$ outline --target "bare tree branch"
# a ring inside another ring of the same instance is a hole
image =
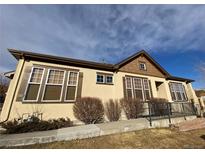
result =
[[[7,89],[8,91],[9,81],[11,81],[2,74],[0,74],[0,103],[3,103],[6,95]],[[1,105],[0,107],[1,109]]]

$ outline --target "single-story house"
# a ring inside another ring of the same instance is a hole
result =
[[[144,101],[146,101],[153,97],[164,98],[171,102],[191,102],[198,103],[198,99],[192,87],[193,80],[179,77],[172,76],[144,50],[140,51],[116,64],[110,64],[74,59],[30,52],[12,49],[7,50],[18,60],[18,64],[14,73],[6,74],[12,79],[9,87],[5,101],[0,118],[1,122],[18,118],[30,113],[39,112],[43,113],[43,118],[46,119],[64,117],[68,117],[72,120],[76,120],[73,114],[72,108],[77,98],[89,96],[90,97],[99,97],[104,103],[110,99],[133,98],[138,98]]]

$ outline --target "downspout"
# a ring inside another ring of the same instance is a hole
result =
[[[17,81],[14,92],[12,97],[11,104],[9,108],[9,112],[8,112],[6,120],[5,120],[1,122],[0,123],[1,124],[7,121],[8,121],[11,111],[11,110],[13,103],[16,93],[17,89],[20,79],[23,69],[25,62],[24,54],[23,56],[22,54],[23,63],[21,67],[19,75]]]

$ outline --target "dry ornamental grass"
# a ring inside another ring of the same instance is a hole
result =
[[[17,147],[20,148],[68,148],[93,149],[114,148],[187,148],[205,148],[205,129],[196,130],[185,132],[180,132],[176,130],[161,128],[159,129],[147,129],[133,132],[129,132],[120,134],[110,135],[93,138],[87,139],[68,141],[56,142],[44,144],[39,144],[22,147]]]

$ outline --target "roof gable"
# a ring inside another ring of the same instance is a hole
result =
[[[127,72],[141,74],[145,75],[149,75],[161,77],[166,77],[171,75],[158,63],[145,51],[143,50],[139,52],[138,52],[131,56],[123,60],[114,66],[118,69],[118,70]],[[140,68],[138,67],[140,62],[142,62],[146,64],[147,69],[146,71],[138,69]]]

